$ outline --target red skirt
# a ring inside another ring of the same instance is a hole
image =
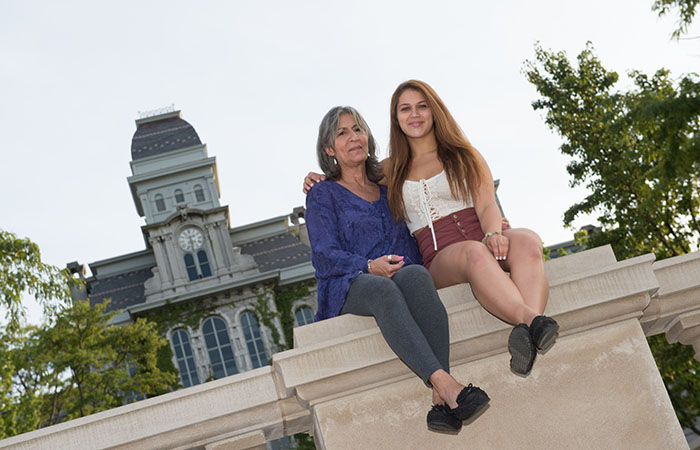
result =
[[[415,235],[423,261],[423,265],[428,268],[439,251],[454,243],[472,240],[481,241],[484,236],[480,223],[474,208],[467,208],[450,214],[433,222],[437,243],[438,252],[434,251],[434,245],[431,230],[427,227],[422,229]]]

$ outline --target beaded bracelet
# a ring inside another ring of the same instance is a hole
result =
[[[371,274],[371,265],[372,259],[368,259],[367,266],[368,274]]]
[[[502,231],[490,231],[492,232],[487,232],[481,242],[485,245],[489,237],[493,235],[502,235]]]

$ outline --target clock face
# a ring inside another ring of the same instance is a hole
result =
[[[188,228],[181,232],[178,239],[178,243],[181,249],[185,251],[191,251],[196,250],[202,247],[204,239],[201,231],[195,228]]]

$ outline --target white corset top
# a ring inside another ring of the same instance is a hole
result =
[[[453,198],[450,189],[446,174],[444,170],[429,179],[421,179],[417,181],[406,180],[403,185],[402,190],[407,216],[406,224],[411,234],[427,225],[431,230],[435,251],[437,251],[437,243],[433,226],[434,221],[460,210],[473,207],[471,196],[467,202]]]

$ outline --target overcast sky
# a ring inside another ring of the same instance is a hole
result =
[[[126,180],[130,174],[130,146],[138,113],[174,104],[217,159],[222,204],[230,206],[231,227],[290,213],[295,206],[303,205],[302,178],[310,170],[318,170],[314,149],[319,121],[329,108],[342,103],[354,106],[365,116],[379,142],[381,158],[387,153],[390,94],[400,82],[412,78],[425,80],[435,88],[501,183],[498,194],[511,224],[535,229],[548,245],[572,239],[573,231],[562,227],[562,212],[585,195],[583,188],[570,189],[565,157],[558,150],[561,140],[545,126],[542,115],[530,106],[538,95],[522,74],[524,60],[533,58],[536,41],[547,49],[564,50],[573,59],[590,39],[605,67],[622,75],[633,68],[649,73],[665,66],[676,76],[698,70],[700,46],[697,40],[670,41],[675,18],[659,19],[651,10],[652,0],[582,1],[327,1],[125,1],[117,2],[0,0],[0,130],[1,134],[0,227],[38,242],[46,262],[61,266],[72,260],[87,263],[143,249],[142,218],[137,215]],[[593,216],[577,220],[577,227],[595,221]],[[700,27],[694,26],[689,35],[700,35]],[[622,76],[622,86],[631,84]]]

